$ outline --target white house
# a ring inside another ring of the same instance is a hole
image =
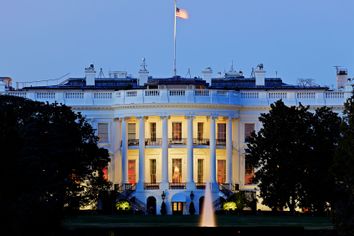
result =
[[[337,89],[332,90],[328,88],[309,84],[295,85],[287,85],[279,78],[267,78],[262,64],[258,65],[252,76],[247,79],[242,72],[231,70],[222,76],[213,77],[213,73],[210,67],[203,70],[203,78],[183,78],[178,76],[170,78],[151,78],[143,60],[138,78],[134,78],[121,71],[110,72],[109,78],[103,77],[101,72],[97,77],[93,64],[85,69],[85,77],[71,78],[53,85],[29,84],[13,88],[9,77],[0,77],[0,94],[5,94],[23,97],[38,101],[63,103],[82,113],[96,130],[99,137],[99,145],[109,150],[111,160],[108,170],[108,177],[122,197],[130,199],[134,206],[146,211],[149,209],[159,214],[162,201],[166,202],[168,214],[188,214],[188,208],[191,201],[191,191],[197,214],[204,196],[205,184],[210,182],[216,206],[220,198],[224,198],[233,191],[256,191],[256,185],[252,184],[253,169],[245,169],[244,150],[246,146],[245,140],[252,131],[260,129],[259,116],[269,110],[271,103],[281,99],[288,105],[296,105],[300,103],[316,108],[324,105],[333,107],[335,111],[340,112],[346,99],[351,96],[353,87],[346,70],[341,69],[337,71]]]

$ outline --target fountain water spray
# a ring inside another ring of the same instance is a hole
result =
[[[206,186],[204,200],[202,214],[200,224],[201,227],[216,227],[214,211],[213,204],[212,195],[211,190],[210,183],[207,183]]]

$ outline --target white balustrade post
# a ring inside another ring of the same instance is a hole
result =
[[[195,189],[195,185],[193,175],[194,164],[193,153],[193,121],[194,117],[192,116],[187,116],[187,135],[188,133],[187,140],[187,184],[187,189],[191,190]]]
[[[139,121],[139,180],[137,186],[137,191],[142,191],[144,190],[145,176],[145,117],[141,116],[143,117],[138,117]]]

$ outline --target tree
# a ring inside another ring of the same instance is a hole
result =
[[[77,209],[81,206],[95,203],[99,192],[108,189],[110,185],[103,175],[103,170],[109,161],[107,150],[97,147],[98,138],[94,135],[94,131],[81,114],[75,113],[67,106],[55,104],[50,105],[12,96],[0,96],[0,148],[3,154],[2,163],[0,167],[0,183],[2,187],[0,193],[0,201],[4,207],[1,213],[9,222],[4,222],[7,229],[15,234],[20,234],[19,228],[22,228],[27,231],[47,228],[52,229],[59,226],[62,218],[64,209]]]
[[[287,107],[282,101],[278,101],[271,105],[271,109],[269,113],[261,115],[259,119],[263,126],[257,134],[253,132],[248,141],[246,152],[246,157],[251,165],[256,168],[255,179],[260,189],[260,195],[263,199],[263,203],[271,208],[275,211],[288,207],[291,212],[294,212],[299,202],[299,196],[301,189],[299,178],[303,173],[303,169],[301,165],[304,153],[309,149],[309,144],[307,134],[309,133],[311,116],[307,108],[301,105],[297,107]]]
[[[290,211],[294,212],[296,207],[302,207],[307,209],[312,212],[322,213],[330,206],[333,201],[334,180],[330,171],[340,135],[340,126],[341,120],[339,116],[328,107],[323,107],[316,109],[314,113],[308,111],[308,108],[301,105],[288,107],[282,101],[278,101],[271,105],[271,111],[267,114],[262,114],[259,119],[263,123],[263,127],[256,135],[254,132],[249,140],[248,147],[246,154],[250,164],[257,168],[255,180],[259,183],[260,190],[260,194],[264,201],[262,202],[275,210],[280,210],[287,206]]]
[[[337,148],[340,135],[340,130],[341,118],[328,107],[322,107],[315,110],[311,120],[311,129],[309,134],[310,138],[311,148],[303,161],[304,167],[303,178],[301,182],[300,207],[307,208],[311,212],[322,214],[329,209],[333,202],[334,194],[334,179],[330,172],[331,167],[333,164],[335,153]]]
[[[341,125],[341,135],[332,170],[335,180],[336,191],[335,192],[336,196],[333,208],[335,218],[334,219],[340,236],[341,235],[354,235],[354,159],[354,95],[347,100],[344,106],[345,108],[343,114],[343,121]]]

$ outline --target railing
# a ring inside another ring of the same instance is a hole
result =
[[[209,96],[209,90],[195,90],[194,93],[195,96]]]
[[[226,139],[216,139],[216,145],[221,146],[226,146]]]
[[[134,191],[136,187],[136,184],[126,183],[124,183],[123,186],[123,190],[127,190]]]
[[[170,138],[169,140],[169,144],[174,145],[186,145],[187,143],[187,139],[185,138],[180,139],[176,139]]]
[[[139,139],[128,139],[128,146],[139,146]]]
[[[300,102],[304,105],[343,105],[346,99],[351,96],[351,91],[311,91],[307,90],[279,91],[275,90],[271,91],[241,91],[223,90],[201,89],[157,89],[135,90],[105,91],[74,90],[66,91],[56,91],[48,89],[47,91],[33,89],[25,91],[19,90],[6,91],[5,94],[41,101],[56,102],[65,104],[68,103],[72,106],[79,105],[118,105],[131,104],[172,103],[195,104],[217,104],[253,106],[261,105],[268,106],[276,100],[281,99],[287,104],[294,105]]]
[[[160,90],[145,90],[145,96],[160,96]]]
[[[169,95],[172,96],[185,96],[185,90],[169,90]]]
[[[36,94],[36,98],[39,99],[47,99],[51,100],[55,99],[55,92],[37,92]]]
[[[112,93],[110,92],[94,92],[94,99],[112,99]]]
[[[169,183],[169,189],[186,189],[186,183]]]
[[[156,138],[154,139],[145,139],[145,145],[148,146],[161,146],[162,140],[161,138]]]
[[[149,190],[159,190],[159,183],[144,183],[144,189]]]
[[[196,188],[199,189],[205,189],[206,185],[206,183],[196,183]]]
[[[65,94],[65,98],[68,99],[83,99],[84,97],[84,92],[66,92]]]
[[[209,145],[210,144],[210,140],[208,139],[193,139],[193,145]]]

